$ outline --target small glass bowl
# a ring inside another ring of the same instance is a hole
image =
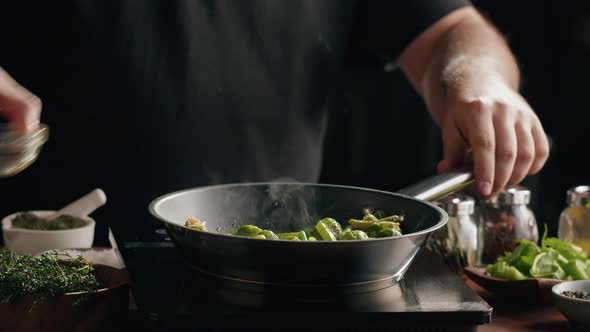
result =
[[[37,159],[43,145],[49,139],[49,127],[44,124],[39,124],[36,129],[24,135],[18,135],[12,129],[8,123],[0,123],[0,177],[7,177],[15,175],[29,166]]]

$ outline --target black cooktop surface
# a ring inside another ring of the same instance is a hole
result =
[[[428,331],[469,331],[478,325],[490,323],[492,308],[472,290],[435,255],[425,249],[416,259],[401,282],[377,291],[366,292],[353,289],[299,288],[277,288],[224,280],[201,273],[186,265],[176,248],[169,241],[149,242],[118,242],[132,279],[134,299],[138,308],[138,314],[146,324],[145,329],[159,330],[217,328],[259,329],[333,330]]]

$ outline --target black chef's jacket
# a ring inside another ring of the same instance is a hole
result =
[[[287,178],[307,182],[317,181],[322,161],[322,142],[327,120],[326,102],[351,49],[375,54],[385,60],[392,60],[424,29],[451,11],[468,4],[466,0],[306,0],[206,0],[80,1],[7,1],[0,3],[0,65],[18,81],[39,96],[43,102],[42,122],[50,125],[50,138],[37,162],[15,177],[0,179],[0,215],[31,209],[55,209],[98,186],[106,192],[109,203],[92,215],[98,220],[97,238],[110,224],[115,234],[127,240],[140,239],[153,225],[146,208],[152,199],[167,192],[210,184]]]

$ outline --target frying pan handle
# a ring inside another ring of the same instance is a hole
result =
[[[431,202],[461,189],[474,182],[473,171],[464,169],[438,174],[427,178],[422,181],[398,191],[398,193],[425,201]]]

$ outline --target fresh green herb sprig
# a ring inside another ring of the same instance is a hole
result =
[[[20,296],[30,294],[39,295],[42,299],[61,295],[72,292],[94,292],[98,290],[99,284],[93,273],[93,265],[81,256],[74,258],[67,254],[45,253],[35,259],[29,255],[21,255],[9,250],[1,250],[0,255],[0,303],[6,303]]]

